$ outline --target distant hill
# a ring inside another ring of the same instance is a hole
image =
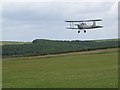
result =
[[[98,40],[94,40],[97,42],[101,42],[112,41],[120,41],[120,37],[119,39],[108,39]]]
[[[61,53],[76,52],[86,51],[100,49],[112,48],[116,48],[119,47],[118,44],[120,41],[120,40],[116,39],[100,40],[84,41],[75,40],[71,41],[65,41],[51,40],[41,39],[37,39],[35,40],[31,43],[24,43],[16,42],[18,43],[14,42],[16,43],[12,42],[15,44],[4,43],[2,47],[3,51],[2,52],[3,57],[10,56],[24,56],[39,55],[57,54]]]
[[[30,44],[32,42],[24,42],[12,41],[0,41],[0,45],[7,45],[20,44]]]

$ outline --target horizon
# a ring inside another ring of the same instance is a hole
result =
[[[116,38],[108,39],[103,39],[91,40],[76,40],[78,39],[74,40],[62,40],[50,39],[43,39],[37,38],[40,40],[45,40],[58,41],[95,41],[99,40],[97,41],[102,40],[114,40],[118,39],[119,41],[120,38]],[[1,42],[33,42],[35,40],[37,39],[35,39],[31,41],[21,41],[9,40],[8,41],[6,40],[2,41],[4,40],[0,41]]]

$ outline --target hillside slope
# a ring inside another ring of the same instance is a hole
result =
[[[31,43],[27,44],[19,44],[7,45],[3,45],[2,47],[3,51],[2,53],[3,57],[10,56],[24,56],[37,55],[41,55],[56,54],[62,53],[73,52],[87,51],[92,50],[101,49],[112,48],[116,48],[118,47],[118,43],[120,42],[119,40],[110,40],[94,41],[77,41],[79,40],[71,41],[65,41],[49,40],[41,39],[37,39],[35,40]]]

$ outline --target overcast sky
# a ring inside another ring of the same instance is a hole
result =
[[[31,41],[35,39],[44,39],[63,40],[89,40],[104,39],[108,39],[117,38],[118,36],[118,18],[117,13],[118,11],[117,2],[24,2],[14,3],[10,2],[8,3],[4,3],[2,7],[2,30],[3,36],[2,40],[7,41]],[[87,30],[87,33],[82,32],[78,34],[77,31],[78,30],[67,30],[65,27],[69,25],[63,21],[68,20],[78,20],[95,19],[99,19],[99,18],[103,20],[102,22],[99,22],[96,24],[103,25],[103,29],[99,29]]]

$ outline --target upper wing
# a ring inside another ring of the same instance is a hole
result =
[[[101,19],[97,19],[95,20],[87,20],[75,21],[64,21],[67,22],[86,22],[97,21],[103,21]]]

